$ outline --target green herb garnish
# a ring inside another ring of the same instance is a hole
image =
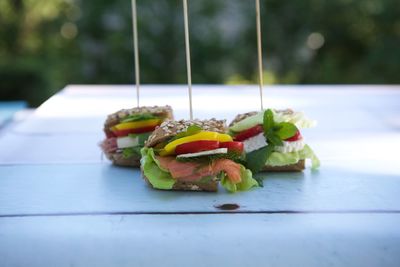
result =
[[[295,135],[298,130],[296,126],[292,123],[286,122],[274,123],[274,116],[272,111],[273,110],[269,109],[264,112],[263,121],[264,136],[266,136],[267,146],[263,147],[259,149],[246,154],[247,167],[254,173],[259,172],[265,164],[269,156],[273,153],[275,146],[283,146],[283,140],[287,139]]]
[[[130,115],[125,118],[122,120],[121,121],[122,123],[131,122],[146,120],[155,119],[159,118],[159,117],[150,113],[142,113],[140,114],[136,114]]]
[[[139,157],[141,157],[141,152],[140,154],[141,147],[137,146],[135,147],[123,148],[122,150],[122,154],[123,158],[127,159],[133,157],[135,155]]]

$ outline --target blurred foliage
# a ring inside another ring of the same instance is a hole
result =
[[[79,83],[102,84],[125,84],[134,82],[131,9],[130,1],[36,0],[1,0],[0,5],[0,100],[25,99],[32,105],[38,105],[49,96],[67,84]],[[289,1],[268,0],[261,1],[265,83],[326,84],[346,83],[355,84],[391,84],[400,82],[400,6],[397,0],[317,0]],[[254,0],[189,0],[193,83],[255,83],[257,79],[257,63]],[[142,83],[186,83],[182,6],[181,0],[137,0],[141,75]]]

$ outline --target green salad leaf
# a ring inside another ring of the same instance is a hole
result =
[[[140,157],[141,155],[140,151],[141,149],[140,145],[135,147],[131,147],[125,148],[122,149],[122,154],[123,158],[127,159],[132,157],[135,156]]]
[[[259,186],[258,182],[252,177],[252,172],[244,167],[243,165],[240,165],[241,181],[240,183],[236,183],[236,184],[232,183],[228,178],[222,171],[219,176],[221,180],[221,185],[227,190],[232,193],[239,191],[247,191],[254,187],[255,187]]]
[[[131,122],[146,120],[154,119],[159,118],[159,117],[150,113],[142,113],[140,114],[136,114],[130,115],[121,120],[122,123]]]
[[[176,181],[172,177],[170,173],[162,168],[159,163],[155,156],[153,149],[144,147],[141,151],[142,158],[141,159],[141,164],[144,174],[154,188],[168,190],[172,189]]]
[[[317,169],[320,165],[320,161],[319,160],[311,148],[307,145],[305,145],[303,149],[299,151],[295,152],[286,153],[282,153],[275,151],[269,156],[265,163],[266,164],[272,166],[283,166],[292,164],[296,164],[299,160],[310,159],[311,159],[312,164],[312,168],[313,170]]]

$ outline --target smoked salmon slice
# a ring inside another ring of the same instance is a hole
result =
[[[229,180],[233,183],[237,183],[241,182],[240,169],[240,165],[232,160],[226,159],[218,159],[214,161],[210,164],[204,166],[203,163],[189,162],[180,162],[175,159],[175,157],[166,157],[156,156],[156,158],[160,163],[161,167],[168,170],[173,178],[178,180],[187,181],[197,181],[203,177],[216,175],[222,171],[226,173]]]

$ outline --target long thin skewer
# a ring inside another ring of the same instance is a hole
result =
[[[189,25],[188,18],[188,9],[187,0],[183,0],[184,21],[185,33],[185,37],[186,55],[187,75],[188,81],[189,101],[190,113],[190,117],[191,121],[193,119],[192,100],[192,90],[191,69],[190,53],[189,34],[189,28],[188,23]]]
[[[261,37],[261,31],[260,6],[260,2],[261,1],[257,0],[255,1],[256,5],[256,15],[257,35],[257,39],[258,57],[258,61],[259,81],[259,88],[260,98],[261,110],[263,110],[263,75],[262,56]]]
[[[137,107],[139,107],[139,102],[140,80],[139,59],[138,35],[137,26],[137,17],[136,4],[136,0],[131,0],[132,11],[133,31],[133,37],[134,55],[135,73],[136,89]]]

